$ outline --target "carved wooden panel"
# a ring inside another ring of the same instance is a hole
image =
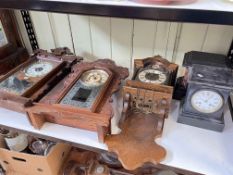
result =
[[[151,113],[144,113],[136,109],[138,108],[131,108],[130,104],[132,99],[130,93],[126,92],[124,100],[124,106],[122,114],[122,118],[120,124],[122,130],[121,134],[108,136],[105,141],[108,146],[109,150],[117,154],[120,161],[125,169],[129,170],[133,170],[141,167],[144,163],[149,162],[156,164],[164,159],[166,155],[166,150],[154,142],[155,138],[161,136],[164,122],[164,114],[160,115]]]
[[[173,88],[169,86],[161,85],[156,85],[145,83],[129,80],[126,82],[126,86],[122,87],[124,88],[124,93],[129,93],[130,95],[131,100],[130,105],[131,108],[135,108],[142,112],[143,113],[151,113],[163,115],[165,114],[166,118],[168,116],[171,100],[172,98]]]

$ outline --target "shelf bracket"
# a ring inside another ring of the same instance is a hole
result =
[[[24,23],[28,36],[28,37],[30,41],[31,46],[33,51],[39,49],[38,43],[36,37],[33,26],[29,12],[30,11],[25,10],[21,10],[21,13]]]

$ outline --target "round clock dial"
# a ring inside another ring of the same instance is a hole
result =
[[[193,107],[193,108],[202,113],[213,113],[217,111],[222,107],[224,102],[222,96],[218,93],[214,91],[210,90],[199,90],[192,95],[191,100],[191,104]]]
[[[29,77],[40,77],[45,75],[50,72],[53,68],[53,65],[51,63],[45,62],[38,62],[36,63],[35,63],[29,66],[25,71],[25,75]]]
[[[159,70],[155,69],[146,69],[142,71],[138,74],[138,79],[142,82],[148,83],[163,84],[164,84],[167,78],[167,75],[163,72]]]
[[[87,86],[98,86],[104,84],[107,80],[109,76],[107,72],[103,70],[97,69],[93,69],[95,70],[90,70],[85,72],[82,74],[81,79],[82,83],[86,85]]]

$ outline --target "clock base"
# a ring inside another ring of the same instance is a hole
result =
[[[201,128],[215,131],[220,132],[222,132],[225,126],[224,118],[224,114],[222,113],[221,117],[218,119],[212,119],[208,117],[205,117],[183,111],[183,110],[182,106],[180,110],[181,111],[177,121],[179,123],[185,124]]]

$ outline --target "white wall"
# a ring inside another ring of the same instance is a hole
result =
[[[133,59],[146,57],[158,54],[172,61],[181,65],[183,58],[185,52],[193,50],[212,52],[213,53],[227,54],[231,42],[233,38],[233,26],[185,23],[140,20],[105,17],[100,17],[52,13],[31,11],[30,13],[37,37],[40,49],[49,49],[57,47],[67,46],[78,55],[84,56],[88,60],[94,60],[100,58],[110,58],[114,60],[120,65],[125,66],[132,69]],[[15,11],[16,16],[25,45],[30,52],[31,49],[19,11]]]

